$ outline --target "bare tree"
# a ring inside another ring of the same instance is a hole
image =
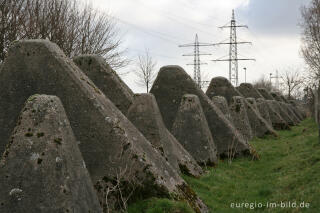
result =
[[[138,78],[137,84],[140,86],[146,87],[147,94],[149,92],[149,88],[150,88],[156,76],[156,72],[155,68],[156,66],[156,62],[150,55],[148,50],[145,50],[145,52],[143,55],[139,55],[138,58],[137,69],[135,72],[135,73]]]
[[[283,81],[283,86],[288,95],[287,95],[289,99],[300,94],[299,91],[300,91],[299,89],[303,88],[303,82],[304,82],[303,78],[300,73],[301,73],[301,71],[297,69],[287,69],[283,75],[281,77]]]
[[[261,77],[261,78],[254,82],[253,83],[254,88],[259,89],[259,88],[263,88],[270,92],[276,90],[275,86],[274,88],[273,86],[269,79],[264,76]]]
[[[303,32],[302,38],[303,44],[301,48],[301,51],[305,61],[308,65],[310,69],[311,76],[319,82],[320,76],[320,0],[312,0],[309,7],[302,7],[301,11],[303,19],[301,25]]]
[[[23,38],[22,27],[22,25],[25,20],[26,9],[25,8],[25,2],[21,0],[0,0],[0,56],[0,62],[4,59],[8,50],[10,43],[15,40]]]
[[[1,20],[0,31],[0,62],[4,60],[8,48],[11,42],[20,39],[47,39],[55,43],[70,57],[81,54],[97,54],[104,57],[109,64],[114,68],[118,68],[127,65],[128,60],[123,57],[123,50],[121,50],[121,40],[114,19],[107,14],[93,9],[90,4],[83,4],[78,0],[0,0],[0,16]]]
[[[317,91],[319,87],[320,73],[320,0],[312,0],[307,7],[303,7],[301,11],[303,19],[301,25],[303,30],[302,39],[303,43],[301,49],[301,51],[305,61],[309,68],[309,73],[306,74],[305,85],[305,94],[304,101],[308,104],[310,113],[314,118],[317,110],[315,106],[317,95],[316,91]]]

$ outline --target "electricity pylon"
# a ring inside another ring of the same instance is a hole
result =
[[[248,26],[246,25],[237,25],[236,23],[234,10],[232,10],[232,16],[231,20],[230,25],[228,24],[224,26],[220,27],[221,29],[226,28],[230,28],[230,41],[228,42],[223,42],[212,44],[215,45],[229,45],[229,59],[223,59],[211,60],[215,62],[221,61],[225,61],[229,62],[229,78],[230,82],[236,86],[238,86],[239,82],[238,63],[238,61],[250,60],[254,60],[255,62],[255,59],[249,58],[238,58],[238,44],[253,44],[250,42],[238,42],[237,39],[237,28],[248,28]]]
[[[190,44],[179,45],[179,47],[192,47],[194,48],[194,52],[190,54],[185,54],[182,56],[193,56],[194,58],[194,59],[193,63],[186,64],[194,66],[194,75],[193,79],[200,89],[201,88],[203,83],[201,76],[201,65],[207,65],[207,63],[202,63],[200,59],[200,56],[203,55],[210,55],[212,54],[205,53],[201,53],[199,47],[202,46],[212,46],[212,44],[206,43],[200,43],[198,39],[198,35],[196,34],[195,38],[195,42]]]
[[[280,77],[277,69],[276,72],[276,76],[271,76],[274,74],[270,73],[270,82],[272,85],[272,79],[276,79],[275,84],[276,89],[279,90],[280,89],[279,86],[279,81]]]

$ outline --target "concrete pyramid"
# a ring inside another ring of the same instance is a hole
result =
[[[255,99],[259,98],[263,98],[263,96],[251,85],[253,84],[245,83],[241,83],[239,87],[237,88],[240,93],[246,98],[255,98]]]
[[[285,102],[280,102],[280,105],[287,110],[287,111],[289,115],[296,124],[299,124],[301,122],[300,118],[296,115],[294,111],[289,104],[283,103]]]
[[[278,101],[274,100],[269,100],[271,101],[267,101],[271,104],[272,104],[273,108],[275,109],[277,113],[279,113],[282,118],[286,121],[289,126],[293,126],[297,124],[292,120],[288,114],[287,110],[283,109],[283,108]]]
[[[84,161],[79,149],[63,107],[59,99],[55,96],[35,95],[29,98],[20,115],[18,123],[4,153],[0,163],[0,212],[15,212],[19,213],[30,212],[77,212],[81,213],[94,212],[102,212],[99,202]]]
[[[258,90],[259,92],[267,101],[269,109],[269,114],[271,115],[273,122],[273,124],[274,128],[279,129],[286,128],[284,129],[289,129],[289,125],[293,125],[294,122],[293,121],[289,116],[287,112],[280,106],[279,108],[279,103],[276,101],[275,103],[275,98],[264,88],[259,88]],[[279,115],[284,122],[285,120],[286,125],[282,125],[284,124],[281,122],[279,124]],[[272,116],[275,114],[272,112],[276,112],[278,115],[276,116]]]
[[[289,102],[296,110],[300,115],[301,117],[302,115],[302,119],[305,119],[306,118],[306,114],[304,109],[302,105],[297,102],[299,101],[293,100],[289,100]]]
[[[194,82],[188,74],[179,66],[167,66],[161,68],[151,90],[151,91],[155,96],[164,121],[164,122],[168,129],[172,129],[172,126],[182,99],[183,95],[188,94],[193,94],[198,96],[207,120],[209,127],[218,150],[219,155],[226,156],[236,147],[235,152],[238,154],[249,153],[249,147],[246,141],[244,141],[236,129],[221,112]]]
[[[289,103],[285,103],[287,106],[296,117],[296,119],[297,117],[300,123],[304,118],[303,117],[296,107],[295,107]]]
[[[280,102],[278,101],[279,104],[286,113],[288,114],[290,118],[294,123],[294,125],[296,125],[300,123],[300,121],[301,121],[290,107],[290,105],[283,102]]]
[[[266,104],[264,99],[262,98],[257,98],[261,100],[258,102],[263,104],[258,104],[256,100],[253,98],[246,98],[247,101],[254,106],[254,107],[267,122],[268,124],[272,126],[271,118],[270,117],[269,110]]]
[[[100,56],[96,55],[84,55],[78,56],[73,58],[73,60],[78,67],[85,73],[102,92],[106,95],[123,114],[126,114],[128,109],[132,103],[134,94],[130,88],[126,85],[112,68],[106,63],[105,59]]]
[[[220,96],[225,97],[228,103],[228,105],[231,101],[233,96],[242,96],[233,86],[229,81],[229,80],[223,77],[216,77],[212,79],[208,88],[206,92],[206,95],[211,99],[215,96]]]
[[[280,97],[283,101],[281,102],[284,102],[291,111],[298,119],[300,121],[302,121],[304,119],[302,115],[296,107],[292,105],[288,99],[287,99],[282,95],[280,95]]]
[[[290,116],[294,123],[299,123],[301,120],[297,115],[294,110],[294,109],[290,108],[292,107],[288,105],[290,104],[287,104],[287,100],[282,95],[275,93],[274,92],[270,94],[264,89],[260,89],[259,91],[264,94],[263,97],[268,100],[277,100],[282,108],[282,110],[285,110],[289,116]]]
[[[274,99],[275,100],[279,102],[283,102],[283,99],[281,98],[279,93],[275,92],[272,92],[270,93]]]
[[[222,77],[217,77],[219,78],[213,78],[208,89],[206,93],[211,99],[213,94],[225,97],[228,101],[230,107],[230,104],[233,96],[253,97],[252,96],[248,96],[249,92],[248,93],[245,89],[244,92],[247,92],[247,96],[244,95],[235,88],[233,86],[228,80]],[[246,109],[247,113],[250,123],[251,127],[254,127],[253,131],[253,135],[261,137],[265,134],[275,134],[275,133],[272,127],[265,121],[257,110],[252,108],[252,106],[244,99],[245,104],[250,108]],[[243,87],[247,88],[246,84],[245,83]],[[253,87],[253,93],[256,91]],[[249,84],[248,88],[251,88]],[[252,90],[252,89],[248,90],[250,91]],[[259,93],[257,93],[259,97]]]
[[[271,100],[267,100],[259,98],[258,100],[257,98],[257,104],[259,109],[264,107],[265,107],[269,110],[268,111],[272,125],[275,130],[281,130],[290,129],[289,125],[288,124],[281,116],[275,108],[274,105]],[[264,109],[260,109],[262,110]]]
[[[247,141],[251,140],[254,136],[251,128],[249,119],[247,113],[246,107],[245,100],[243,97],[239,96],[235,96],[233,97],[232,97],[229,107],[233,121],[234,124],[237,129],[243,136]]]
[[[247,101],[245,103],[248,117],[249,119],[251,128],[254,136],[258,137],[262,137],[269,134],[276,136],[277,136],[277,134],[274,130],[272,126],[265,120],[257,110],[257,109],[252,101],[251,103]],[[253,99],[248,99],[251,100]]]
[[[305,115],[303,113],[300,109],[300,108],[290,103],[289,103],[293,108],[296,114],[298,114],[299,118],[302,120],[306,119],[305,118]]]
[[[152,94],[136,94],[134,97],[134,101],[128,111],[127,117],[140,131],[146,138],[167,160],[177,171],[185,172],[187,174],[197,177],[199,177],[203,172],[201,168],[194,159],[189,153],[176,139],[167,129],[164,124],[156,100]]]
[[[212,137],[209,127],[200,103],[199,99],[196,95],[192,95],[186,94],[182,98],[172,129],[172,133],[177,139],[185,148],[196,160],[200,165],[215,165],[218,163],[217,156],[217,149]]]
[[[221,96],[213,96],[211,100],[212,100],[212,101],[221,111],[231,123],[233,123],[233,119],[230,112],[227,101],[226,101],[225,97]]]
[[[258,91],[263,97],[264,99],[269,100],[275,100],[269,92],[264,88],[259,88]]]
[[[280,95],[280,97],[282,100],[282,102],[286,103],[290,103],[289,102],[283,95]]]
[[[173,197],[187,200],[196,211],[206,211],[206,208],[180,176],[176,170],[169,166],[161,155],[117,108],[95,85],[55,44],[45,40],[28,40],[15,43],[10,49],[7,57],[3,64],[0,74],[0,127],[0,136],[1,140],[0,151],[3,151],[18,118],[20,109],[29,96],[35,94],[48,94],[58,96],[62,101],[76,138],[79,142],[79,147],[83,157],[102,206],[106,209],[106,191],[116,182],[120,182],[120,188],[125,187],[126,191],[122,191],[121,196],[125,198],[130,197],[129,202],[137,197],[144,198],[155,196]],[[116,199],[110,199],[109,207],[116,207],[122,204],[119,192],[108,194]]]
[[[292,110],[285,102],[285,98],[282,98],[280,94],[275,92],[272,92],[271,94],[276,101],[278,101],[283,110],[287,111],[286,112],[292,120],[293,121],[295,125],[299,123],[300,121],[300,120]]]

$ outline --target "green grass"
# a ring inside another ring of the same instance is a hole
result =
[[[129,206],[128,212],[131,213],[193,213],[193,211],[186,203],[173,201],[166,199],[159,199],[153,198],[148,200],[142,201],[139,202]]]
[[[199,179],[197,179],[185,176],[184,178],[192,188],[196,191],[199,196],[208,206],[212,212],[224,213],[231,212],[310,212],[316,213],[320,212],[320,144],[318,143],[317,126],[311,119],[307,119],[298,126],[293,127],[291,131],[279,131],[279,138],[275,139],[271,137],[267,137],[263,139],[255,139],[251,143],[260,155],[261,159],[256,161],[246,158],[235,159],[231,164],[221,161],[217,167],[209,169],[207,173]],[[172,201],[161,199],[150,199],[130,206],[129,213],[140,212],[150,213],[157,212],[188,212],[187,210],[181,211],[181,208],[186,208],[186,204],[178,203]],[[290,201],[299,203],[304,201],[310,204],[310,208],[298,209],[300,208],[255,208],[253,211],[248,208],[231,208],[231,203],[262,203],[273,202],[280,203],[281,201],[286,202]]]

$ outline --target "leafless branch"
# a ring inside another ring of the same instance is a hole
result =
[[[137,68],[135,72],[136,76],[138,77],[138,81],[136,83],[140,86],[146,87],[147,93],[149,92],[149,88],[150,88],[157,74],[155,70],[156,64],[156,63],[149,53],[149,51],[147,50],[145,50],[145,54],[143,55],[139,55],[138,58]]]
[[[270,92],[273,91],[277,90],[277,88],[275,88],[267,77],[263,76],[262,77],[254,82],[253,81],[253,85],[256,89],[263,88]]]
[[[303,44],[301,48],[301,52],[303,56],[306,63],[308,64],[311,75],[318,82],[320,78],[320,0],[312,0],[309,7],[303,7],[301,10],[302,18],[303,16],[302,23],[299,25],[303,28],[303,33],[302,38]]]
[[[0,27],[0,62],[4,60],[7,51],[11,42],[21,39],[47,39],[55,43],[65,52],[67,56],[71,57],[82,54],[97,54],[104,57],[106,60],[114,69],[123,67],[127,65],[129,61],[123,57],[125,50],[121,49],[122,41],[114,19],[107,14],[93,9],[90,4],[84,4],[79,0],[0,0],[0,16],[1,20]]]
[[[283,85],[285,91],[287,91],[287,94],[288,98],[292,98],[293,96],[297,96],[300,90],[303,86],[304,81],[304,77],[302,75],[302,71],[298,68],[288,68],[281,77],[282,81],[283,81],[282,85]]]

